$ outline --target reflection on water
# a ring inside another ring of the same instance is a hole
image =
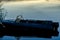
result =
[[[56,21],[60,23],[60,4],[58,3],[44,3],[46,2],[42,3],[39,2],[35,3],[36,2],[33,3],[29,2],[31,3],[27,2],[7,2],[9,3],[4,3],[3,8],[5,8],[8,12],[7,17],[6,15],[6,19],[9,19],[14,18],[14,20],[16,16],[19,15],[23,15],[24,19],[32,19],[45,20],[51,20]],[[21,37],[21,40],[59,40],[60,39],[60,35],[57,37],[53,37],[52,39],[40,38],[31,38],[25,37]],[[15,37],[5,36],[4,35],[3,40],[16,40]],[[58,29],[59,31],[60,29],[60,28]],[[59,34],[60,34],[60,33],[59,32]]]

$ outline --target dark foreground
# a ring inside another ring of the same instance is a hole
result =
[[[59,23],[57,22],[48,21],[44,20],[43,21],[41,20],[19,20],[21,21],[17,23],[17,22],[9,20],[3,20],[2,23],[3,25],[0,24],[0,28],[1,26],[0,31],[0,37],[7,36],[13,36],[17,37],[26,36],[33,37],[37,37],[50,38],[53,36],[58,36],[59,32],[58,31]]]

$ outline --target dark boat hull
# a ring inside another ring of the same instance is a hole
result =
[[[33,21],[21,20],[23,21],[18,23],[14,21],[5,20],[1,22],[7,27],[3,28],[3,29],[0,33],[2,37],[2,35],[13,36],[18,37],[23,36],[36,37],[40,37],[51,38],[53,36],[58,36],[58,32],[59,34],[58,30],[58,26],[59,26],[58,22],[46,21],[37,21],[39,22],[35,21]],[[46,22],[47,22],[47,23],[46,24]],[[54,30],[54,28],[55,28],[55,29]]]

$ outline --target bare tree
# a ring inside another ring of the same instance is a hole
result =
[[[2,5],[1,0],[0,1],[0,20],[2,20],[2,7],[1,9]]]
[[[2,7],[3,3],[0,2],[0,20],[4,20],[6,15],[8,15],[6,13],[8,12],[3,8]],[[6,11],[5,13],[3,12]]]

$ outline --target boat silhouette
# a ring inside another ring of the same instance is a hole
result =
[[[39,37],[48,38],[52,38],[52,36],[58,36],[59,32],[58,31],[59,24],[60,23],[51,21],[45,20],[28,20],[20,19],[20,21],[18,23],[15,19],[15,21],[9,20],[2,20],[0,24],[0,37],[7,36],[12,36],[19,37],[23,36],[34,37],[38,37],[41,38]]]

